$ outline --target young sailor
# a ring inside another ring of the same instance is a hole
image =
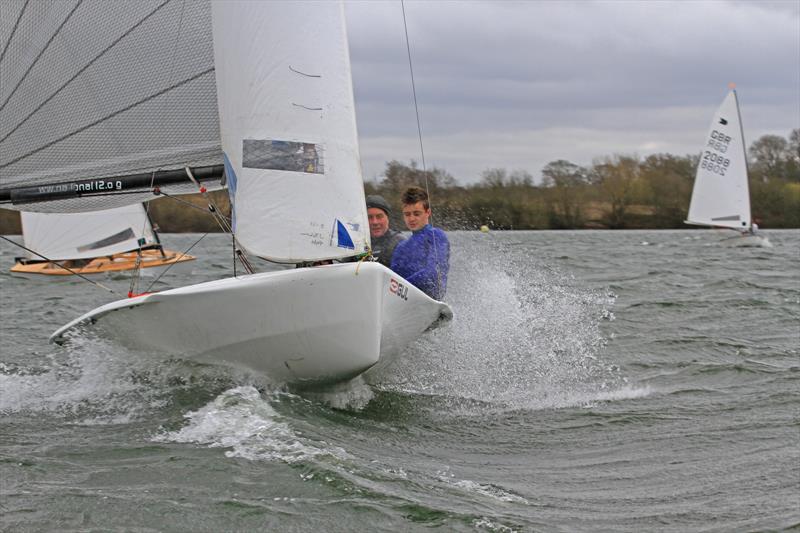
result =
[[[387,267],[391,267],[391,262],[394,250],[399,243],[405,239],[400,232],[390,229],[389,224],[389,215],[391,211],[389,205],[383,197],[379,195],[370,195],[366,197],[366,202],[372,250],[372,254],[376,259],[380,263]]]
[[[391,264],[391,269],[434,299],[440,300],[445,296],[449,266],[450,244],[443,230],[433,227],[430,223],[431,211],[427,193],[419,187],[411,187],[402,194],[402,211],[405,223],[412,234],[410,238],[398,244],[395,249]]]

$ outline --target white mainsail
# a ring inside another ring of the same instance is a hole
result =
[[[751,219],[747,164],[745,152],[745,147],[736,91],[732,89],[715,114],[703,147],[696,175],[688,216],[686,223],[744,230],[749,230],[751,226]]]
[[[21,220],[25,245],[50,260],[86,259],[116,254],[135,250],[142,246],[158,244],[144,206],[138,204],[117,208],[83,213],[43,213],[21,212]],[[29,254],[30,259],[41,259],[39,255]]]
[[[216,2],[212,3],[215,59],[222,143],[233,208],[237,240],[250,252],[274,261],[295,262],[342,258],[367,251],[369,236],[358,145],[343,4],[322,0],[318,2]]]

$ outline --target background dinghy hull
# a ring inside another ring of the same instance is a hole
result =
[[[218,280],[114,302],[98,308],[67,324],[50,336],[53,342],[63,342],[66,333],[77,328],[85,328],[132,349],[159,352],[210,363],[231,365],[264,374],[277,381],[295,384],[324,384],[349,380],[379,363],[387,363],[425,330],[450,319],[453,313],[447,304],[432,299],[380,264],[370,263],[350,263],[263,273]]]

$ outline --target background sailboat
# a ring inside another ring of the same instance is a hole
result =
[[[769,241],[764,237],[755,233],[756,227],[752,222],[751,215],[746,150],[736,91],[732,86],[730,91],[715,114],[704,143],[697,170],[686,224],[700,225],[733,229],[739,231],[740,235],[725,240],[726,244],[738,246],[769,246]]]
[[[28,277],[50,276],[57,277],[121,272],[138,268],[161,269],[168,266],[193,260],[193,256],[163,249],[144,207],[139,204],[85,213],[68,213],[64,214],[21,212],[24,245],[39,254],[29,253],[27,258],[18,258],[16,264],[10,269],[12,274]]]
[[[0,110],[0,170],[11,179],[0,191],[0,201],[22,210],[47,204],[54,211],[87,210],[169,194],[170,187],[191,177],[195,182],[220,178],[223,164],[232,203],[232,225],[238,250],[275,262],[304,263],[358,257],[369,251],[369,235],[359,156],[343,5],[331,2],[163,2],[77,2],[31,8],[51,10],[45,30],[33,31],[32,41],[10,37],[7,58],[0,65],[12,82],[0,90],[0,98],[9,104]],[[449,305],[433,300],[379,263],[357,262],[239,276],[113,302],[83,315],[55,332],[52,339],[62,343],[74,329],[87,328],[132,347],[247,368],[286,382],[306,384],[344,381],[389,362],[424,331],[453,317]],[[43,21],[21,9],[11,33]],[[87,113],[73,114],[69,94],[93,104]],[[57,165],[59,152],[82,149],[72,166]],[[31,104],[15,87],[35,86],[43,96]],[[83,44],[78,62],[60,49],[77,42]],[[120,152],[113,135],[131,137]],[[52,119],[57,132],[36,131]]]

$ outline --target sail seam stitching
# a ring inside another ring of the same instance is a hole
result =
[[[214,71],[214,66],[197,74],[159,91],[127,106],[88,124],[80,128],[16,158],[4,164],[0,165],[0,169],[5,168],[48,148],[58,143],[95,126],[105,121],[140,105],[203,76]]]
[[[0,107],[0,111],[2,111],[16,92],[19,87],[25,80],[45,52],[47,51],[51,44],[59,34],[64,27],[81,4],[82,4],[83,0],[79,0],[75,6],[65,18],[36,57],[20,79],[10,93],[5,101]]]
[[[15,132],[35,114],[55,97],[105,54],[114,47],[126,37],[167,4],[171,0],[167,0],[148,14],[132,27],[93,58],[73,76],[63,84],[9,131],[4,137],[0,138],[0,143],[4,141]],[[1,61],[3,56],[0,56]]]
[[[0,63],[1,63],[7,51],[8,50],[17,30],[20,22],[28,6],[29,0],[26,1],[22,8],[9,36],[9,38],[0,54]]]

